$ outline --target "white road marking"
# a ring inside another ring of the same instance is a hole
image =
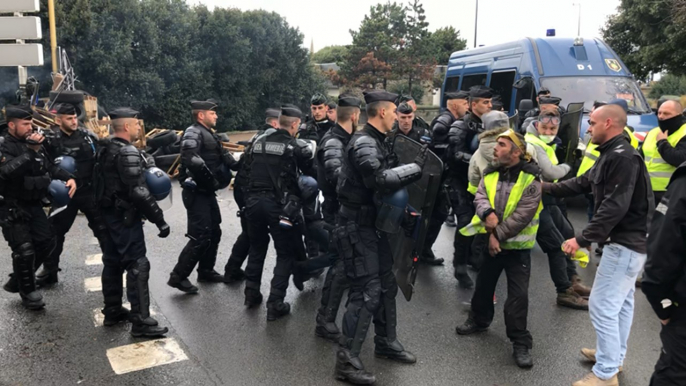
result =
[[[107,350],[107,356],[115,373],[119,375],[185,360],[189,359],[188,358],[176,340],[172,338],[167,338],[163,339],[153,340],[118,347]]]
[[[94,326],[97,327],[102,327],[103,325],[104,320],[104,316],[102,313],[102,308],[98,308],[93,310],[93,314]],[[123,307],[130,310],[131,307],[129,302],[123,304]],[[153,309],[151,307],[150,312],[151,316],[157,315],[157,312]]]
[[[95,292],[102,291],[102,284],[101,277],[97,277],[86,278],[84,281],[84,285],[86,292]],[[126,282],[125,277],[126,273],[122,276],[123,286],[125,289],[126,287]]]
[[[85,264],[90,266],[95,265],[101,265],[103,264],[102,259],[102,253],[100,253],[96,254],[88,255],[86,259]]]

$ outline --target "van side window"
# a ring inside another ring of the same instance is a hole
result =
[[[522,88],[517,90],[515,102],[515,109],[519,109],[520,100],[527,99],[533,100],[534,105],[536,105],[536,101],[534,95],[534,91],[533,82],[529,82]]]
[[[446,79],[444,92],[453,92],[458,91],[458,87],[460,79],[460,76],[455,76],[453,77],[449,77]]]
[[[507,71],[503,72],[493,72],[491,75],[490,85],[489,87],[494,90],[494,94],[500,95],[505,109],[507,112],[510,108],[511,99],[512,93],[513,85],[515,77],[515,71]],[[515,109],[518,107],[516,105]]]
[[[479,85],[482,86],[486,85],[487,74],[475,74],[473,75],[465,75],[462,82],[460,89],[465,91],[470,89],[471,87]]]

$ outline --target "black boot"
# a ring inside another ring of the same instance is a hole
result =
[[[198,293],[198,287],[194,286],[190,282],[187,278],[183,279],[178,275],[174,271],[170,275],[170,280],[166,283],[170,286],[188,294],[194,294]]]
[[[13,267],[14,273],[13,277],[17,279],[18,291],[22,300],[22,305],[29,310],[39,310],[46,307],[41,294],[36,289],[34,263],[35,254],[29,252],[33,247],[25,249],[22,254],[13,254]]]
[[[358,356],[352,357],[350,350],[343,347],[339,347],[336,358],[335,375],[336,379],[349,382],[353,384],[364,385],[369,385],[375,383],[375,377],[372,373],[365,371],[364,366]]]
[[[18,293],[19,291],[19,286],[17,281],[13,274],[10,274],[9,277],[8,281],[3,285],[3,289],[8,292],[13,293]]]
[[[454,276],[458,281],[459,286],[464,289],[470,289],[474,287],[474,283],[468,274],[466,266],[462,265],[457,265],[459,266],[455,266]]]
[[[247,308],[251,308],[257,306],[261,304],[263,300],[263,296],[260,291],[260,287],[259,284],[247,281],[244,293],[245,295],[245,300],[244,304]]]
[[[479,326],[470,316],[463,325],[456,327],[456,333],[460,335],[469,335],[474,333],[486,331],[489,327]]]
[[[150,298],[148,281],[149,279],[150,266],[148,258],[144,257],[139,259],[128,269],[127,276],[127,297],[131,304],[131,312],[129,318],[132,324],[131,335],[135,337],[157,337],[162,336],[168,332],[168,328],[158,326],[158,322],[150,316]]]
[[[516,343],[513,347],[513,356],[516,363],[518,367],[523,368],[529,368],[533,367],[533,361],[528,348],[522,345],[516,345]]]
[[[328,322],[325,316],[318,313],[316,317],[316,322],[315,335],[322,338],[332,342],[337,343],[340,338],[340,331],[335,323],[336,322]]]
[[[198,274],[198,282],[205,282],[214,283],[223,282],[225,277],[214,270],[200,271],[199,269]]]
[[[382,337],[377,335],[374,339],[375,345],[375,356],[381,358],[389,359],[408,364],[416,363],[416,357],[411,353],[405,350],[401,343],[396,339],[390,342],[387,337]]]
[[[340,332],[335,322],[345,289],[348,287],[348,283],[342,261],[338,260],[329,270],[327,274],[324,287],[322,291],[322,297],[321,306],[318,312],[316,320],[317,324],[315,331],[315,335],[336,343],[340,337]]]
[[[234,283],[239,282],[245,279],[245,275],[244,271],[240,268],[236,268],[238,269],[234,269],[226,270],[224,275],[223,282],[227,284],[231,284]]]
[[[103,323],[104,326],[113,326],[119,323],[124,322],[129,320],[130,316],[130,312],[125,308],[120,306],[120,307],[112,309],[105,308],[101,311],[105,315]]]
[[[436,266],[445,264],[444,263],[444,259],[442,258],[438,258],[434,255],[433,251],[429,248],[430,249],[425,249],[421,256],[420,257],[419,261],[424,264]]]
[[[290,313],[290,304],[281,300],[277,301],[267,303],[267,321],[274,321]]]
[[[46,287],[58,283],[58,271],[47,271],[45,268],[36,274],[36,285],[39,287]]]

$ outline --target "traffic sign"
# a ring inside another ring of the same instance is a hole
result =
[[[39,0],[2,0],[0,3],[0,14],[6,13],[23,12],[29,13],[32,12],[39,12],[40,8]]]
[[[39,17],[30,16],[32,17],[0,17],[0,40],[14,40],[19,39],[34,40],[42,38],[41,22]]]
[[[43,49],[41,44],[0,44],[0,67],[32,66],[41,66],[44,64],[43,53]]]

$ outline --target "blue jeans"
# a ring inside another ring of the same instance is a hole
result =
[[[622,365],[627,351],[627,344],[632,323],[634,310],[634,298],[636,278],[642,269],[646,259],[646,255],[631,250],[618,244],[610,243],[605,246],[602,259],[598,268],[589,301],[589,314],[597,336],[597,342],[596,363],[592,370],[598,378],[605,380],[609,379],[618,373],[618,367]]]

